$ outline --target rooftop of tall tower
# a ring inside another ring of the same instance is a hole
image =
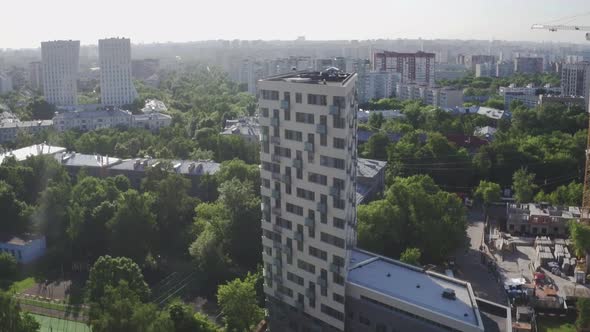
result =
[[[321,84],[324,85],[345,85],[350,78],[354,76],[354,73],[347,73],[335,67],[330,67],[323,71],[295,71],[266,78],[260,81],[282,81],[292,83]]]

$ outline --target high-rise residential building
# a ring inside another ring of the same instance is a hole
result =
[[[258,96],[261,149],[261,194],[264,289],[270,331],[352,331],[447,331],[484,332],[484,321],[477,305],[478,301],[469,283],[405,264],[356,248],[357,116],[356,86],[357,76],[332,69],[322,72],[293,72],[266,78],[258,82]],[[497,326],[505,326],[510,317],[510,309],[496,305],[508,318]]]
[[[400,80],[401,75],[399,73],[378,71],[374,71],[372,72],[367,72],[362,74],[358,73],[358,98],[360,103],[365,103],[372,99],[391,98],[395,93],[396,85]]]
[[[37,61],[33,62],[30,62],[28,68],[28,83],[31,88],[37,90],[41,90],[43,85],[42,70],[42,63]]]
[[[561,87],[562,91],[561,94],[567,96],[585,96],[587,89],[588,83],[586,79],[587,72],[590,71],[590,62],[579,62],[581,63],[569,64],[565,64],[562,69],[561,80]]]
[[[384,51],[386,52],[379,52],[374,54],[374,70],[379,71],[390,71],[400,73],[402,83],[407,84],[412,83],[434,85],[435,83],[435,54],[433,53],[418,52],[414,53],[401,53]]]
[[[531,74],[542,73],[544,70],[543,61],[543,57],[518,57],[514,59],[514,70],[516,73]]]
[[[514,74],[514,65],[512,62],[506,61],[500,61],[496,63],[496,69],[495,76],[498,77],[503,78],[511,76]]]
[[[496,62],[496,60],[495,56],[491,55],[471,55],[470,60],[471,70],[475,72],[476,70],[476,65],[479,64],[484,64],[488,63],[492,64]]]
[[[124,38],[110,38],[100,40],[98,49],[99,53],[100,73],[101,101],[102,105],[107,106],[121,106],[133,103],[138,96],[132,80],[131,53],[131,46],[130,39]]]
[[[13,89],[12,78],[8,75],[1,73],[0,74],[0,95],[2,95],[10,92],[14,90]]]
[[[70,40],[66,41],[56,41],[42,42],[41,46],[42,56],[43,88],[46,101],[57,106],[68,106],[77,105],[77,83],[79,64],[80,41],[75,41]]]
[[[345,283],[350,252],[356,241],[356,116],[357,110],[356,93],[356,75],[331,71],[325,72],[291,73],[258,81],[259,105],[262,147],[261,152],[263,255],[265,282],[264,290],[269,304],[269,311],[276,317],[271,323],[272,331],[288,331],[287,322],[277,318],[282,314],[280,308],[285,305],[292,306],[321,321],[325,331],[342,331],[344,327],[344,311]]]
[[[492,63],[486,62],[488,63],[479,63],[475,65],[475,77],[491,77],[495,76],[496,70],[495,65]]]

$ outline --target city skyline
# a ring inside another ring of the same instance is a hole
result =
[[[584,25],[588,25],[588,3],[582,0],[572,0],[565,6],[560,2],[545,0],[539,1],[527,0],[514,3],[508,0],[492,1],[478,1],[456,0],[451,3],[428,0],[405,2],[374,1],[365,15],[341,16],[343,20],[352,19],[354,24],[330,24],[323,15],[338,18],[332,12],[341,13],[340,9],[354,8],[354,4],[331,1],[317,3],[310,0],[301,0],[294,9],[268,0],[232,3],[205,1],[195,5],[182,0],[170,0],[165,7],[152,1],[142,2],[118,2],[106,0],[98,7],[92,9],[92,14],[71,8],[80,8],[79,3],[72,0],[57,0],[49,3],[27,0],[4,5],[8,12],[27,12],[29,21],[50,21],[46,29],[39,29],[33,24],[22,24],[22,15],[8,15],[0,24],[0,30],[15,32],[0,34],[0,48],[38,48],[41,41],[67,39],[80,40],[82,45],[96,44],[98,39],[114,36],[124,36],[139,44],[146,43],[184,42],[219,39],[266,40],[292,40],[302,35],[311,40],[393,39],[402,38],[528,41],[585,43],[584,34],[579,32],[552,32],[529,29],[532,24],[551,22]],[[287,25],[289,14],[299,13],[313,13],[317,17],[295,19]],[[318,24],[308,24],[317,18]],[[526,12],[526,19],[521,16]]]

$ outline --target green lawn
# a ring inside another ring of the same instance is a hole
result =
[[[41,325],[40,332],[91,332],[90,327],[83,323],[66,320],[34,314],[31,314],[39,323]]]
[[[58,311],[74,313],[82,314],[85,313],[86,309],[82,307],[78,306],[73,306],[44,301],[35,300],[26,298],[19,298],[19,303],[29,305],[41,308],[50,309]]]
[[[539,329],[537,330],[540,332],[575,332],[576,330],[573,322],[567,322],[562,318],[542,317],[538,317],[537,321]]]
[[[16,281],[10,286],[9,291],[17,293],[20,293],[36,285],[35,279],[33,277],[29,277],[19,281]]]

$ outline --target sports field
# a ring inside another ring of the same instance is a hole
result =
[[[41,324],[40,332],[89,332],[92,330],[88,326],[83,323],[66,320],[34,314],[30,314]]]

